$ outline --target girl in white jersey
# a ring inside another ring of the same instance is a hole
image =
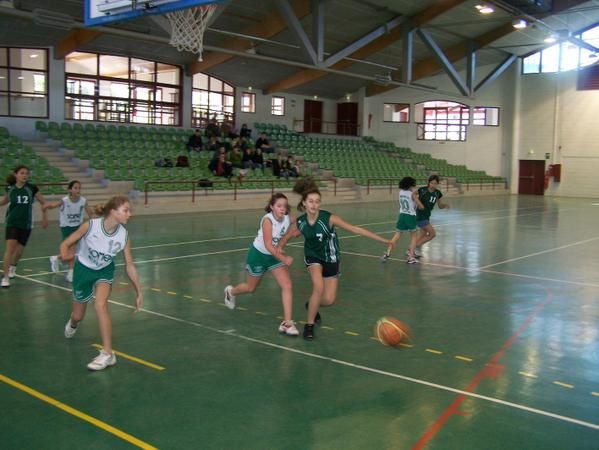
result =
[[[266,272],[271,271],[281,289],[284,314],[284,320],[279,326],[278,331],[289,336],[297,336],[299,333],[292,319],[292,284],[288,269],[293,261],[292,257],[280,254],[275,249],[279,241],[287,232],[295,221],[293,217],[289,216],[289,204],[286,196],[281,193],[275,193],[265,208],[266,213],[261,220],[257,235],[249,249],[246,262],[246,281],[236,286],[229,285],[224,288],[224,303],[230,309],[234,309],[236,296],[242,294],[254,292]]]
[[[390,256],[391,251],[403,232],[407,232],[411,234],[411,239],[410,246],[408,250],[408,264],[413,264],[418,262],[414,253],[418,239],[417,231],[416,208],[423,209],[424,207],[420,201],[418,195],[416,188],[416,180],[411,177],[405,177],[399,181],[400,192],[399,197],[400,211],[396,227],[396,231],[387,250],[382,256],[382,260],[386,261]]]
[[[59,214],[59,221],[61,232],[62,240],[66,239],[71,234],[78,229],[83,222],[84,218],[84,210],[90,219],[93,214],[93,210],[87,204],[87,200],[80,195],[81,187],[81,183],[77,180],[72,180],[68,186],[68,195],[55,202],[49,202],[44,206],[45,210],[60,207]],[[49,258],[52,272],[56,273],[60,271],[60,255],[54,255]],[[72,282],[73,278],[74,254],[70,256],[69,265],[69,269],[65,276],[66,282]]]
[[[116,358],[112,348],[112,332],[111,319],[108,309],[108,300],[111,290],[115,267],[113,259],[120,251],[124,253],[126,272],[136,291],[136,312],[141,308],[143,299],[138,275],[132,260],[131,245],[125,225],[131,216],[129,199],[123,196],[112,197],[104,206],[97,207],[95,212],[98,217],[82,224],[79,228],[63,241],[60,247],[61,260],[68,261],[72,256],[72,247],[79,242],[79,246],[74,267],[72,312],[64,331],[66,338],[72,338],[76,332],[79,324],[84,318],[88,303],[95,296],[95,305],[102,341],[102,349],[99,355],[86,366],[91,370],[101,370],[116,363]]]

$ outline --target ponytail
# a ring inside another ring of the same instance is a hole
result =
[[[95,216],[101,217],[99,216],[107,217],[111,210],[115,210],[124,204],[129,202],[128,197],[119,195],[120,196],[115,196],[109,199],[104,205],[100,204],[96,205],[94,209]]]
[[[314,179],[310,177],[306,177],[301,179],[298,179],[293,188],[293,191],[302,197],[297,207],[298,211],[304,212],[305,210],[303,203],[306,199],[308,195],[315,193],[321,196],[321,194],[316,183]]]

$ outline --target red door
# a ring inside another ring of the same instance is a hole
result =
[[[518,193],[521,194],[544,195],[544,185],[545,161],[541,160],[519,160],[519,184]]]
[[[322,133],[322,114],[323,106],[322,102],[318,101],[308,100],[304,100],[304,133]]]
[[[358,103],[351,103],[345,102],[337,104],[337,134],[344,135],[357,136],[358,108]]]

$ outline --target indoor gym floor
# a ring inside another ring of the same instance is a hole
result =
[[[144,312],[132,313],[134,295],[119,258],[111,306],[115,350],[119,351],[118,365],[101,372],[88,372],[85,366],[95,355],[99,337],[93,306],[75,338],[66,341],[62,331],[70,309],[70,290],[62,275],[48,273],[48,256],[58,251],[59,227],[53,222],[47,230],[35,229],[12,286],[0,292],[0,397],[1,401],[0,444],[1,449],[115,449],[132,447],[174,449],[598,449],[599,440],[599,206],[589,199],[502,196],[448,199],[453,209],[432,212],[439,236],[425,248],[421,264],[410,266],[404,262],[407,237],[403,237],[390,262],[380,262],[383,244],[341,231],[342,271],[337,305],[323,311],[323,323],[312,342],[277,334],[281,314],[280,291],[271,276],[267,276],[255,294],[239,297],[236,311],[227,310],[222,303],[223,286],[243,280],[245,255],[263,213],[259,210],[182,215],[133,217],[128,226],[145,295]],[[393,202],[322,206],[350,222],[390,236],[396,220],[397,205]],[[387,314],[407,322],[414,331],[413,345],[392,350],[372,338],[374,321]],[[294,286],[294,320],[305,321],[304,303],[310,294],[310,282],[302,261],[301,238],[287,248],[295,260],[291,270]]]

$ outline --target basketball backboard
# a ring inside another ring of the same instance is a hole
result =
[[[151,15],[163,14],[174,11],[214,3],[219,3],[221,0],[113,0],[84,0],[84,11],[85,19],[84,21],[86,26],[94,26],[129,20],[142,16]]]

